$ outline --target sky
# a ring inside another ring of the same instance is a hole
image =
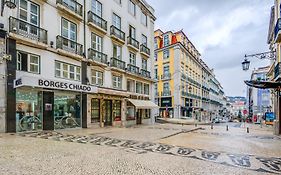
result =
[[[256,68],[263,66],[267,66],[270,62],[263,60],[259,60],[255,58],[250,58],[251,63],[249,71],[243,71],[241,63],[244,59],[244,55],[268,51],[267,39],[271,6],[274,4],[273,0],[146,0],[155,10],[155,15],[157,19],[155,23],[155,29],[161,29],[163,32],[168,31],[177,31],[182,29],[201,54],[201,58],[205,61],[210,68],[214,68],[216,77],[222,85],[227,96],[246,96],[246,86],[243,81],[250,79],[251,71]]]

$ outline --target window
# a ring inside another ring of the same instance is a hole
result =
[[[22,71],[24,71],[39,74],[40,72],[40,56],[24,52],[20,51],[18,51],[17,54],[17,70]]]
[[[24,0],[20,0],[19,3],[19,18],[23,20],[36,26],[39,26],[39,6],[34,3],[30,1]]]
[[[136,93],[137,93],[141,94],[142,92],[142,85],[144,85],[140,82],[136,82]]]
[[[145,95],[149,95],[149,84],[144,84],[144,93]]]
[[[147,70],[147,60],[142,58],[142,69]]]
[[[155,95],[158,96],[158,84],[156,82],[154,85]]]
[[[103,38],[100,36],[93,33],[92,34],[92,48],[97,51],[102,52],[103,48]]]
[[[169,50],[164,50],[163,53],[163,57],[164,59],[168,59],[169,57]]]
[[[146,46],[147,46],[147,37],[146,36],[142,34],[142,44]]]
[[[113,120],[116,121],[121,121],[121,101],[119,100],[115,100],[117,101],[113,101]]]
[[[158,68],[156,68],[154,69],[155,75],[155,79],[158,79]]]
[[[163,69],[163,73],[164,75],[168,75],[170,73],[169,69],[169,65],[164,65]]]
[[[122,60],[122,49],[119,45],[113,44],[113,57],[118,59],[121,60]]]
[[[130,0],[129,1],[129,10],[128,8],[130,15],[131,13],[134,17],[136,14],[136,5]]]
[[[154,52],[154,58],[156,62],[157,60],[157,52]]]
[[[91,81],[92,79],[92,84],[102,86],[103,84],[103,72],[98,71],[94,70],[92,70],[92,72],[91,70],[92,75],[91,79],[92,77]]]
[[[23,32],[25,32],[32,35],[36,35],[36,37],[39,33],[38,28],[36,28],[36,26],[38,27],[39,25],[39,6],[34,3],[30,1],[24,0],[20,0],[19,3],[19,18],[24,21],[28,23],[30,23],[33,25],[25,25],[24,23],[20,22],[19,25],[19,29]]]
[[[168,92],[170,88],[169,87],[169,82],[165,82],[163,85],[163,90],[164,92]]]
[[[147,26],[147,15],[142,12],[141,15],[141,23],[146,26]]]
[[[154,45],[155,49],[158,49],[158,43],[156,37],[154,40]]]
[[[134,53],[130,52],[129,54],[130,62],[131,65],[136,65],[136,55]]]
[[[117,15],[114,13],[113,14],[113,19],[112,23],[113,21],[113,26],[120,30],[121,30],[121,18]]]
[[[94,97],[91,101],[91,123],[100,122],[100,100],[98,99],[94,99]]]
[[[134,39],[136,39],[136,29],[130,25],[129,26],[129,36]]]
[[[167,34],[165,35],[164,36],[164,47],[169,45],[169,35]]]
[[[121,89],[122,87],[122,82],[121,84],[122,79],[121,76],[114,76],[113,74],[113,88],[116,88]]]
[[[63,78],[77,81],[80,81],[81,77],[81,68],[79,66],[73,65],[66,63],[64,63],[59,61],[55,61],[55,76],[59,78]]]
[[[77,29],[77,28],[76,24],[73,23],[63,18],[62,19],[62,36],[72,41],[76,41],[77,37],[76,33]]]
[[[93,13],[100,17],[102,17],[102,5],[99,1],[95,0],[92,0],[92,5],[91,9]],[[101,21],[97,21],[100,22],[101,24]],[[94,19],[97,20],[97,19],[98,18]]]

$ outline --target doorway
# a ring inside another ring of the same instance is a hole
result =
[[[110,100],[104,100],[103,108],[104,110],[103,109],[104,122],[105,120],[104,125],[107,126],[112,126],[112,101]]]
[[[140,109],[137,110],[137,116],[136,114],[137,118],[136,123],[138,125],[142,124],[142,110]]]

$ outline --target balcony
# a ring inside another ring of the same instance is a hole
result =
[[[120,69],[125,70],[125,62],[116,58],[112,57],[110,63],[111,67],[114,67]]]
[[[124,44],[125,42],[125,33],[119,29],[112,25],[110,28],[110,32],[111,38],[120,43],[120,44]]]
[[[171,79],[171,73],[163,73],[165,74],[161,75],[161,80],[166,80]]]
[[[140,52],[143,56],[150,57],[150,50],[146,45],[142,44],[140,46]]]
[[[182,79],[185,80],[187,79],[187,76],[186,75],[182,73],[181,76]]]
[[[9,20],[9,36],[12,38],[17,40],[17,42],[29,45],[34,47],[41,48],[46,48],[48,47],[47,36],[47,30],[41,28],[32,24],[26,22],[22,20],[14,18],[15,17],[10,17]]]
[[[161,96],[171,96],[171,91],[163,91],[162,93],[161,91]]]
[[[61,36],[57,36],[56,39],[56,47],[58,51],[61,55],[68,56],[77,59],[83,59],[83,45],[80,44],[74,41],[68,39]]]
[[[128,36],[127,39],[127,43],[128,47],[134,50],[134,51],[138,51],[139,49],[139,42],[135,39],[130,36]]]
[[[101,32],[104,34],[108,33],[107,32],[107,21],[106,21],[102,18],[90,11],[88,13],[88,25]]]
[[[143,77],[150,78],[151,78],[150,72],[146,70],[142,69],[141,69],[140,73]]]
[[[274,31],[274,34],[275,42],[280,42],[281,40],[281,31],[280,33],[281,29],[281,18],[279,18],[276,23]]]
[[[274,79],[276,80],[280,77],[281,67],[280,61],[275,67],[274,70]]]
[[[95,50],[91,48],[89,48],[88,51],[88,59],[92,60],[98,63],[107,64],[107,55],[101,52]]]
[[[56,0],[57,8],[63,12],[64,13],[66,13],[72,17],[73,17],[79,20],[82,20],[83,18],[82,14],[83,10],[83,6],[76,1],[74,0]]]
[[[139,73],[139,67],[136,66],[131,64],[128,64],[127,67],[127,71],[131,73],[136,74],[138,75]]]

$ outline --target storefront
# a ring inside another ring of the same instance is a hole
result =
[[[172,97],[164,97],[166,98],[161,98],[160,102],[161,106],[159,110],[160,116],[164,118],[173,118],[174,110],[172,106]]]
[[[31,77],[23,77],[14,81],[14,86],[16,89],[16,131],[19,132],[25,131],[44,130],[55,130],[60,129],[81,127],[83,122],[82,117],[82,93],[96,93],[97,91],[96,87],[88,86],[86,85],[76,84],[69,82],[62,82],[54,80],[49,80]]]

